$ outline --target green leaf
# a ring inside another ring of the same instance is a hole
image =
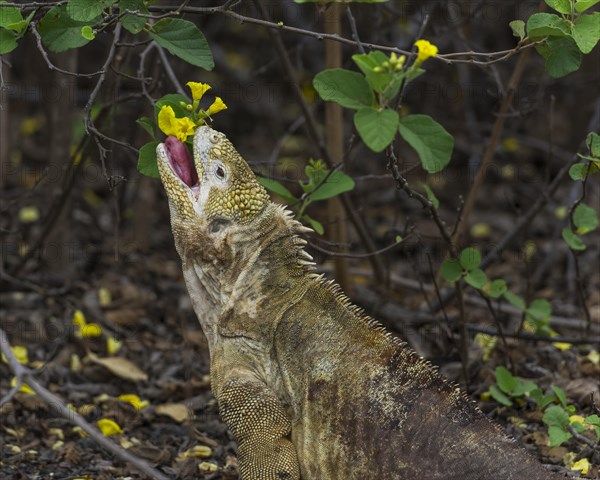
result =
[[[561,406],[556,405],[548,408],[545,412],[543,418],[544,423],[550,426],[564,427],[569,425],[569,416],[564,410]]]
[[[67,13],[73,20],[78,21],[85,22],[93,20],[101,14],[103,10],[107,8],[115,2],[112,0],[69,0],[66,6]]]
[[[582,53],[587,54],[591,52],[600,39],[600,12],[595,12],[597,13],[582,15],[577,22],[573,27],[572,32],[572,37]]]
[[[549,319],[551,315],[552,311],[551,304],[547,300],[543,299],[536,299],[529,304],[526,313],[538,321],[544,321]]]
[[[499,366],[495,368],[496,382],[499,388],[504,392],[510,394],[518,384],[519,379],[511,374],[504,366]]]
[[[291,204],[297,201],[294,195],[283,185],[279,182],[275,180],[269,178],[263,177],[257,177],[257,181],[264,187],[268,190],[278,195]]]
[[[473,269],[479,266],[481,262],[481,257],[480,253],[477,248],[469,247],[463,250],[460,255],[460,262],[464,269],[469,270]]]
[[[563,407],[566,408],[568,403],[566,395],[564,391],[564,390],[557,386],[553,385],[552,384],[551,388],[556,395]]]
[[[158,118],[158,114],[163,106],[170,106],[172,107],[177,118],[181,118],[189,116],[190,112],[183,107],[180,102],[187,104],[191,103],[190,99],[180,94],[167,94],[157,101],[154,106],[154,115],[156,120]]]
[[[542,390],[538,387],[529,392],[529,397],[537,403],[537,409],[542,411],[551,403],[557,398],[554,394],[544,394]]]
[[[151,142],[146,144],[140,148],[139,153],[137,167],[138,171],[143,174],[155,178],[160,178],[157,162],[156,149],[160,142]]]
[[[422,183],[422,186],[426,193],[427,197],[432,203],[435,208],[438,209],[440,204],[439,201],[432,190],[426,183]]]
[[[509,23],[509,24],[514,36],[517,37],[522,40],[525,36],[525,22],[522,20],[514,20]]]
[[[145,116],[142,116],[136,120],[136,123],[142,127],[153,139],[156,137],[156,124],[153,119],[150,118]]]
[[[436,173],[440,171],[447,165],[451,158],[454,142],[453,137],[437,122],[427,115],[408,115],[400,119],[399,132],[404,139],[419,155],[423,168],[430,173]]]
[[[314,231],[320,235],[324,235],[324,230],[323,226],[320,222],[305,214],[302,217],[302,219],[309,223],[309,224]]]
[[[600,158],[600,135],[594,132],[590,132],[586,138],[586,145],[590,152],[593,157]]]
[[[564,37],[570,34],[569,24],[565,20],[554,14],[542,13],[535,13],[527,21],[527,30],[528,36],[532,39],[539,39],[550,36]]]
[[[12,25],[17,24],[23,20],[21,12],[18,7],[2,7],[0,4],[0,26],[13,31]]]
[[[600,2],[600,0],[579,0],[575,2],[575,10],[580,13],[581,13],[587,10],[596,4]]]
[[[586,417],[585,418],[584,423],[590,425],[595,425],[600,426],[600,416],[594,414]]]
[[[133,14],[126,14],[121,18],[121,22],[124,28],[134,35],[142,31],[147,22],[146,18],[137,16]],[[119,8],[121,12],[126,11],[137,11],[141,14],[147,15],[149,12],[143,0],[119,0]]]
[[[365,77],[357,72],[343,69],[329,69],[321,72],[316,75],[313,80],[313,86],[323,100],[329,101],[333,101],[347,108],[356,109],[360,109],[366,106],[371,107],[374,101],[374,96],[370,86]]]
[[[15,49],[18,45],[16,38],[17,38],[16,34],[0,26],[0,55],[8,53]]]
[[[546,4],[556,11],[565,14],[571,14],[572,10],[571,1],[569,0],[545,0]]]
[[[520,297],[513,293],[509,290],[504,293],[504,298],[511,304],[521,310],[524,311],[526,310],[526,306],[524,300]]]
[[[585,234],[596,229],[599,223],[598,214],[595,209],[581,202],[575,209],[573,213],[573,220],[574,224],[577,228],[576,234]]]
[[[513,404],[509,397],[507,396],[494,385],[489,386],[489,392],[494,399],[498,402],[504,405],[509,407]]]
[[[95,37],[95,35],[91,27],[91,26],[86,25],[81,28],[81,35],[88,40],[92,41]]]
[[[366,77],[372,89],[379,93],[383,93],[391,82],[394,76],[393,72],[388,70],[377,72],[374,69],[378,67],[382,68],[384,62],[388,62],[390,58],[380,51],[376,50],[366,54],[356,54],[352,56],[353,60]]]
[[[379,152],[385,149],[393,140],[397,131],[399,122],[399,115],[395,110],[387,109],[380,110],[370,107],[364,107],[357,111],[354,116],[354,123],[356,128],[362,139],[369,148],[375,152]]]
[[[487,275],[480,269],[476,268],[466,273],[465,280],[468,284],[477,289],[481,289],[489,281]]]
[[[519,378],[517,384],[512,391],[512,396],[521,396],[529,393],[540,387],[538,387],[535,383],[531,381],[527,381]]]
[[[67,13],[65,5],[58,7],[54,7],[47,12],[39,23],[39,32],[42,38],[44,45],[50,50],[56,52],[60,52],[85,45],[90,41],[82,36],[81,31],[83,26],[92,24],[92,23],[73,20]]]
[[[537,46],[536,49],[545,59],[545,67],[547,74],[553,78],[559,78],[567,75],[579,69],[581,62],[582,55],[578,47],[572,38],[549,38],[544,45]]]
[[[559,446],[566,441],[572,438],[572,434],[559,427],[555,426],[551,426],[548,430],[549,437],[549,441],[548,445],[551,447],[555,447]]]
[[[570,227],[565,227],[562,231],[562,236],[565,241],[572,250],[578,251],[582,251],[586,249],[586,246],[578,235],[571,231]]]
[[[588,162],[584,163],[578,163],[571,166],[569,170],[569,175],[571,179],[575,181],[584,179],[588,171]]]
[[[455,282],[461,277],[463,273],[463,269],[458,259],[451,258],[444,261],[441,268],[441,273],[444,279],[449,282]]]
[[[339,171],[333,171],[327,178],[327,180],[310,193],[310,198],[312,201],[325,200],[336,196],[344,192],[353,190],[355,186],[354,180],[349,176],[343,172]]]
[[[487,284],[489,285],[484,286],[484,292],[490,297],[496,299],[502,296],[507,290],[507,286],[506,282],[502,279],[497,279]]]
[[[160,20],[153,25],[149,33],[156,43],[167,50],[172,54],[192,65],[200,67],[211,71],[214,67],[214,60],[209,46],[203,34],[194,23],[186,20],[170,18],[166,18]]]

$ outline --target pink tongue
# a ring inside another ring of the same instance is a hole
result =
[[[178,176],[184,183],[190,187],[195,186],[198,182],[198,176],[194,166],[192,158],[187,147],[179,140],[173,136],[168,136],[164,143],[169,160],[174,170]]]

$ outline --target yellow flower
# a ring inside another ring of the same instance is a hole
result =
[[[79,336],[86,338],[94,338],[102,336],[102,328],[100,325],[93,323],[89,323],[81,328]]]
[[[108,436],[123,433],[121,428],[115,421],[108,419],[104,418],[97,421],[97,425],[100,430],[103,434],[103,435]]]
[[[181,118],[177,118],[172,107],[165,105],[161,109],[158,115],[158,124],[161,131],[167,135],[172,135],[182,141],[186,140],[188,136],[193,135],[196,125],[192,120],[186,117]]]
[[[14,355],[19,363],[23,364],[27,364],[29,362],[28,357],[28,352],[26,347],[20,346],[16,345],[18,346],[13,346],[12,349]],[[2,361],[5,363],[9,363],[6,357],[3,353],[2,356]]]
[[[190,89],[192,93],[192,98],[194,102],[199,101],[208,90],[211,89],[211,86],[207,84],[195,82],[190,82],[186,84]]]
[[[149,405],[149,401],[146,400],[142,401],[137,395],[133,394],[123,394],[118,397],[119,400],[129,403],[137,410],[140,410]]]
[[[106,339],[106,348],[109,355],[112,355],[118,352],[122,345],[122,341],[119,340],[111,336]]]
[[[582,426],[584,424],[585,420],[582,416],[578,415],[571,415],[569,418],[569,422],[571,425],[575,422],[579,422]]]
[[[572,346],[572,344],[571,343],[561,342],[553,342],[552,345],[556,348],[562,351],[570,349]]]
[[[216,97],[216,98],[212,104],[207,111],[207,114],[210,116],[215,114],[223,110],[227,109],[226,105],[221,98],[222,97]]]
[[[78,310],[75,310],[72,321],[73,324],[78,326],[80,328],[86,325],[86,321],[85,316],[82,311]]]
[[[426,60],[431,57],[436,56],[438,52],[438,48],[427,40],[422,39],[415,42],[415,46],[416,46],[418,50],[417,59],[414,65],[418,66]]]
[[[579,460],[572,465],[571,470],[577,471],[581,471],[581,474],[585,475],[587,474],[590,467],[590,462],[586,459],[588,458],[584,458],[580,460]]]

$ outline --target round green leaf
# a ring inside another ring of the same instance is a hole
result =
[[[580,13],[585,11],[587,10],[596,4],[600,2],[600,0],[579,0],[575,2],[575,10]]]
[[[147,23],[147,19],[133,14],[126,14],[121,19],[122,26],[131,33],[136,34],[140,32]],[[138,11],[139,13],[147,15],[149,12],[143,0],[119,0],[119,8],[121,12],[126,11]]]
[[[576,181],[584,179],[588,170],[588,164],[586,163],[579,163],[572,165],[569,170],[569,175],[571,179]]]
[[[81,28],[81,33],[83,37],[89,40],[93,40],[95,37],[95,35],[91,27],[86,25]]]
[[[578,251],[582,251],[586,249],[586,246],[578,235],[571,231],[570,227],[565,227],[562,231],[562,236],[565,241],[572,250]]]
[[[101,14],[103,10],[113,4],[114,0],[69,0],[66,6],[67,13],[73,20],[85,22],[93,20]]]
[[[441,269],[441,273],[444,279],[449,282],[455,282],[461,277],[463,273],[463,269],[460,263],[457,259],[452,258],[443,262]]]
[[[559,446],[566,441],[573,437],[570,432],[566,431],[562,428],[555,426],[550,426],[548,430],[549,438],[548,446],[555,447]]]
[[[316,75],[313,80],[313,86],[323,100],[329,101],[333,101],[347,108],[356,109],[360,109],[366,106],[371,107],[374,101],[374,95],[365,77],[357,72],[343,69],[329,69],[321,72]]]
[[[582,54],[572,38],[548,38],[545,45],[538,46],[536,49],[545,59],[545,67],[547,74],[553,78],[559,78],[567,75],[579,69],[581,62]]]
[[[499,366],[495,368],[496,382],[499,388],[504,392],[510,394],[518,384],[519,379],[511,374],[504,366]]]
[[[512,31],[514,36],[522,40],[525,36],[525,22],[522,20],[514,20],[509,23],[509,27],[510,27]]]
[[[590,152],[592,156],[596,158],[600,158],[600,135],[595,132],[590,132],[586,138],[586,145]]]
[[[571,7],[571,0],[545,0],[546,4],[556,11],[565,14],[572,14]]]
[[[485,285],[483,289],[486,294],[490,297],[496,299],[503,295],[507,290],[507,285],[504,279],[497,279]]]
[[[479,268],[475,268],[467,273],[465,280],[468,284],[477,289],[481,289],[489,281],[485,273]]]
[[[594,230],[598,227],[598,214],[595,209],[581,202],[575,209],[573,213],[573,221],[577,229],[576,233],[580,234],[584,234]]]
[[[570,29],[568,23],[563,19],[555,14],[543,13],[537,13],[528,18],[527,25],[527,32],[529,37],[533,39],[538,39],[550,36],[564,37],[570,34]]]
[[[594,12],[596,13],[582,15],[573,27],[572,36],[582,53],[586,54],[591,52],[600,39],[600,12]]]
[[[23,19],[21,12],[17,7],[2,7],[0,3],[0,26],[9,29],[13,29],[9,26],[16,24],[24,20]]]
[[[464,269],[470,270],[479,266],[481,262],[481,257],[480,253],[477,248],[469,247],[464,249],[461,253],[460,258],[460,262]]]
[[[13,50],[17,47],[16,34],[0,26],[0,55],[6,54]]]
[[[442,170],[450,161],[454,143],[453,137],[437,122],[427,115],[408,115],[400,119],[399,130],[400,134],[404,139],[418,154],[422,165],[425,170],[430,173],[436,173]]]
[[[547,408],[543,416],[543,422],[549,426],[566,427],[569,423],[569,416],[564,410],[561,406],[555,405]]]
[[[390,145],[394,138],[398,128],[399,116],[395,110],[387,109],[380,110],[369,107],[364,107],[357,111],[354,116],[354,123],[356,128],[362,139],[369,148],[376,152],[380,152]]]
[[[543,299],[536,299],[529,305],[526,311],[528,315],[532,316],[535,320],[540,321],[544,321],[549,319],[551,315],[552,311],[551,304],[547,300]]]
[[[74,20],[67,15],[66,6],[64,5],[60,7],[54,7],[47,12],[40,22],[38,29],[44,44],[48,49],[55,52],[59,52],[74,48],[77,48],[87,44],[90,40],[82,36],[81,30],[83,26],[88,25],[88,23]]]
[[[156,149],[160,142],[149,142],[140,148],[139,153],[137,167],[138,171],[143,174],[155,178],[160,178],[157,162]]]
[[[156,43],[167,50],[172,54],[193,65],[209,70],[214,69],[214,60],[209,46],[203,34],[194,23],[186,20],[170,18],[165,18],[155,23],[149,33]]]
[[[489,389],[489,392],[492,397],[498,402],[504,405],[509,407],[512,406],[512,402],[508,396],[506,395],[501,391],[495,385],[491,385]]]

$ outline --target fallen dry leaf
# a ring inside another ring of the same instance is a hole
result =
[[[157,406],[155,410],[156,413],[162,415],[166,415],[178,422],[181,423],[186,420],[189,416],[189,411],[186,405],[178,403],[170,403]]]
[[[86,358],[94,363],[102,366],[109,370],[112,373],[121,378],[132,381],[146,380],[148,379],[148,375],[137,367],[134,363],[123,357],[116,357],[102,358],[97,356],[91,352],[89,352]]]

